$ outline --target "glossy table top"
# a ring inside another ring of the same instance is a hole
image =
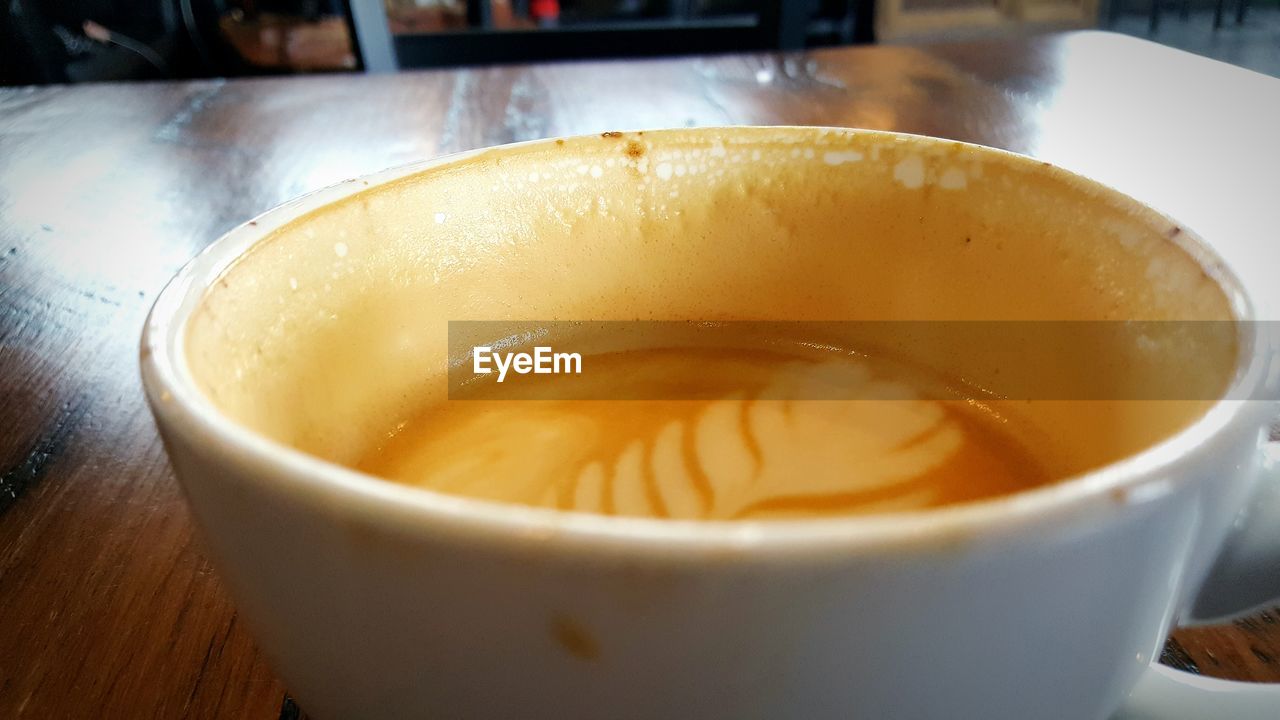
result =
[[[135,352],[144,315],[162,285],[184,262],[225,230],[300,193],[381,168],[464,149],[547,136],[666,126],[741,124],[816,124],[890,129],[982,143],[1030,154],[1095,177],[1162,208],[1209,239],[1260,298],[1264,317],[1280,317],[1280,244],[1277,240],[1280,81],[1120,35],[1081,33],[1014,40],[642,61],[507,67],[396,74],[0,89],[0,717],[296,717],[300,713],[259,653],[205,558],[142,398]],[[1229,626],[1178,631],[1165,651],[1165,662],[1221,677],[1280,682],[1279,608]]]

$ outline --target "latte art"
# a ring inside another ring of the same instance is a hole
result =
[[[940,401],[912,386],[920,380],[889,363],[860,356],[792,357],[773,351],[671,349],[618,352],[590,357],[573,383],[664,383],[676,398],[681,387],[715,387],[721,395],[709,400],[658,400],[488,399],[497,395],[493,386],[474,387],[472,400],[453,400],[428,409],[364,459],[361,469],[402,482],[453,494],[543,507],[622,516],[725,520],[847,514],[922,508],[1004,494],[1045,482],[1048,477],[999,418],[963,401]],[[823,386],[838,386],[849,400],[792,399],[820,397]],[[572,398],[574,386],[566,384],[562,394]]]

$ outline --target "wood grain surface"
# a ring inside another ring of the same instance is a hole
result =
[[[142,399],[135,352],[144,314],[166,280],[190,257],[230,227],[300,193],[385,167],[474,147],[549,136],[646,127],[734,124],[817,124],[892,129],[978,142],[1033,154],[1103,180],[1173,213],[1212,241],[1260,295],[1271,292],[1280,258],[1273,246],[1274,164],[1280,157],[1280,81],[1139,41],[1097,32],[962,44],[857,48],[803,53],[472,69],[396,74],[0,89],[0,717],[300,717],[300,711],[257,650],[206,560]],[[1280,682],[1280,615],[1274,610],[1228,626],[1179,631],[1165,653],[1166,662],[1211,676]]]

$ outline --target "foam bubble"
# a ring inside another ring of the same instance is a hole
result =
[[[951,190],[964,189],[967,185],[967,176],[961,169],[952,167],[944,171],[939,180],[939,184],[942,188]]]
[[[823,162],[826,164],[836,166],[841,164],[861,161],[864,157],[862,153],[857,151],[826,151],[823,156]]]
[[[925,169],[923,158],[917,155],[912,155],[898,162],[894,168],[894,179],[909,189],[918,189],[924,185],[925,177]]]

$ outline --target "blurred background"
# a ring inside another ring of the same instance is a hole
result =
[[[1274,75],[1280,75],[1280,0],[973,0],[4,0],[0,16],[0,82],[7,85],[320,72],[389,72],[401,69],[579,58],[627,57],[775,49],[789,50],[834,45],[1016,34],[1098,26],[1136,35]]]

